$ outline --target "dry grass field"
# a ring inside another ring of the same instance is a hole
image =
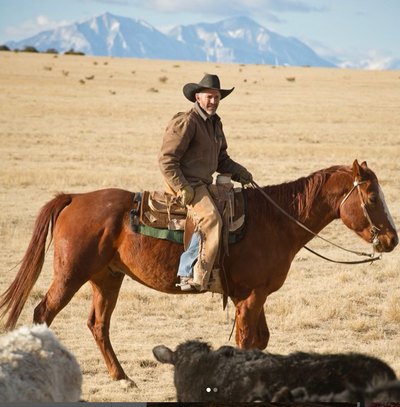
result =
[[[115,186],[133,191],[164,188],[157,164],[157,155],[165,127],[175,113],[192,107],[182,94],[182,86],[188,82],[198,82],[206,72],[219,74],[223,87],[237,87],[231,95],[222,101],[218,112],[222,118],[231,156],[250,170],[259,185],[275,184],[296,179],[335,164],[351,165],[355,158],[367,163],[377,173],[395,224],[400,226],[400,73],[396,71],[372,71],[161,61],[2,52],[0,56],[0,257],[1,261],[0,292],[4,291],[14,278],[29,242],[34,222],[41,207],[59,191],[83,192]],[[284,286],[267,300],[265,307],[271,335],[268,351],[285,354],[296,350],[326,352],[362,352],[382,358],[400,374],[400,252],[398,248],[371,265],[344,266],[326,262],[303,250],[297,256]],[[128,388],[110,380],[104,363],[86,324],[91,298],[91,288],[86,284],[54,321],[52,328],[58,338],[76,355],[84,374],[83,397],[86,401],[131,402],[149,401],[160,402],[175,401],[172,366],[159,364],[152,356],[152,347],[163,344],[173,349],[182,341],[197,338],[207,341],[215,348],[235,343],[229,339],[234,313],[233,303],[223,312],[221,296],[209,293],[199,296],[172,296],[153,291],[126,278],[112,319],[111,338],[115,350],[126,372],[137,384],[139,388]],[[31,323],[34,308],[49,287],[52,279],[52,251],[50,247],[42,273],[17,324]],[[351,249],[368,251],[370,247],[337,220],[323,231],[321,235]],[[328,256],[342,260],[359,260],[315,238],[309,246]]]

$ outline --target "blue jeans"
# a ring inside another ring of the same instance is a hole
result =
[[[199,248],[200,240],[197,233],[193,233],[190,242],[188,249],[182,254],[180,258],[180,262],[177,275],[184,277],[193,277],[193,267],[198,259]]]

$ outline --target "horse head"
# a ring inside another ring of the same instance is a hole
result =
[[[376,176],[373,171],[369,169],[365,160],[360,166],[357,160],[354,160],[352,168],[352,175],[354,183],[351,189],[346,189],[345,195],[340,204],[340,217],[345,225],[356,233],[366,241],[372,243],[376,252],[391,252],[397,245],[399,241],[395,225],[385,202],[384,196],[379,184]]]

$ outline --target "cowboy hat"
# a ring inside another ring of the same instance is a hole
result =
[[[215,89],[220,91],[221,95],[221,99],[222,99],[229,95],[234,89],[234,87],[231,89],[220,89],[220,81],[217,75],[206,74],[198,84],[194,83],[190,83],[186,84],[183,88],[183,93],[186,98],[192,102],[195,102],[196,100],[195,94],[200,92],[205,89]]]

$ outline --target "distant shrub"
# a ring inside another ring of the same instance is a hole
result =
[[[71,48],[71,49],[65,52],[64,54],[67,55],[86,55],[82,52],[75,52],[73,48]]]
[[[24,52],[37,53],[39,52],[35,47],[31,46],[25,46],[23,50],[20,52]]]
[[[10,49],[5,45],[0,45],[0,51],[10,51]]]
[[[46,53],[53,54],[58,54],[58,51],[54,48],[49,48],[46,52]]]
[[[168,79],[168,77],[164,76],[160,77],[159,76],[159,81],[163,83],[166,83]]]

